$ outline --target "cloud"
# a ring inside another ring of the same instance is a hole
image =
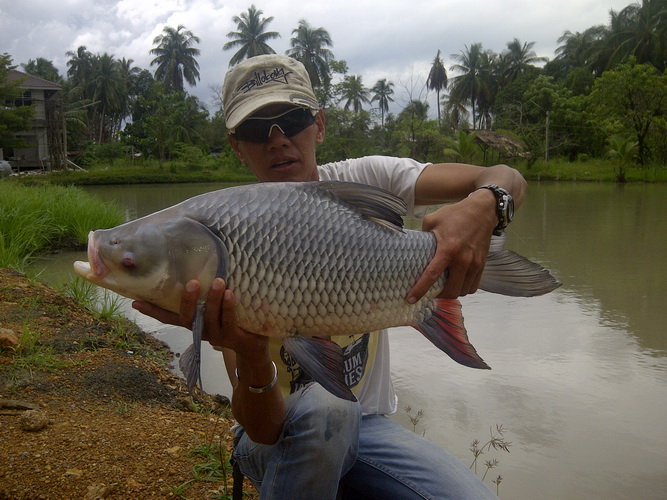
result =
[[[629,4],[631,0],[561,0],[557,2],[535,2],[531,0],[450,0],[446,1],[420,0],[340,0],[333,2],[286,3],[282,0],[265,0],[254,4],[268,16],[275,17],[268,29],[280,32],[281,37],[270,44],[279,54],[288,49],[292,31],[303,18],[313,26],[327,28],[334,42],[333,52],[337,59],[346,59],[351,73],[361,75],[366,86],[371,88],[380,77],[394,81],[397,94],[406,87],[416,94],[423,94],[423,88],[430,64],[439,48],[447,68],[452,63],[451,56],[478,41],[486,48],[500,53],[515,36],[523,42],[534,42],[537,54],[553,58],[559,36],[566,30],[581,31],[596,24],[607,24],[609,8],[619,10]],[[84,44],[93,53],[108,53],[118,58],[133,59],[135,65],[150,70],[152,41],[165,27],[183,25],[199,38],[201,82],[189,91],[208,104],[210,100],[209,85],[221,85],[232,53],[222,50],[228,32],[237,30],[232,17],[246,11],[252,2],[245,0],[122,0],[3,0],[0,6],[0,51],[9,52],[17,65],[39,57],[50,59],[63,75],[67,72],[67,53]],[[434,113],[435,97],[430,95],[431,107]]]

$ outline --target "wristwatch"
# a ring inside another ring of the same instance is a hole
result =
[[[513,219],[514,215],[514,203],[513,198],[508,191],[493,184],[488,184],[480,187],[477,189],[488,189],[493,192],[496,199],[496,212],[498,219],[498,223],[493,232],[494,235],[500,236]]]

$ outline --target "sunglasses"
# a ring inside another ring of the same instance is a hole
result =
[[[300,108],[295,108],[287,111],[279,115],[270,117],[252,117],[245,120],[232,132],[232,136],[238,141],[247,141],[257,143],[263,143],[267,142],[274,126],[276,126],[286,137],[291,137],[299,133],[311,125],[315,122],[315,117],[313,113],[310,109]]]

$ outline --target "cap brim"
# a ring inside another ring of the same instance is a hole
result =
[[[231,112],[226,122],[227,129],[233,130],[241,123],[256,112],[267,106],[277,104],[285,104],[303,107],[315,110],[319,109],[319,103],[305,94],[292,91],[286,92],[265,92],[255,97],[244,102]]]

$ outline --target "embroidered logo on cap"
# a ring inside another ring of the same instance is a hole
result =
[[[237,88],[237,92],[246,93],[254,88],[273,83],[288,84],[288,76],[293,73],[290,71],[286,71],[285,68],[279,67],[271,71],[265,70],[261,73],[257,70],[252,77],[247,80]]]

